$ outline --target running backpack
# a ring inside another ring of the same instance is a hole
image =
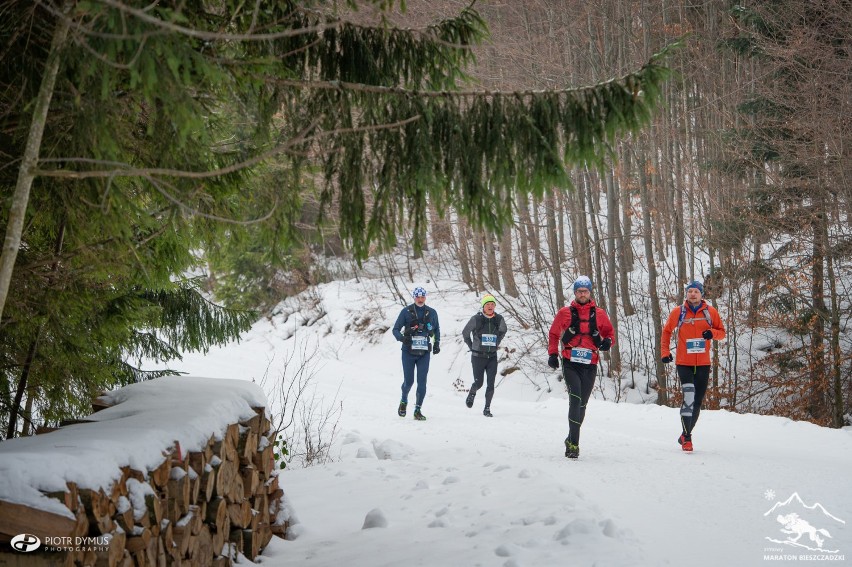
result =
[[[597,326],[596,315],[597,307],[591,307],[589,314],[589,318],[588,322],[589,326],[589,330],[588,335],[593,336],[597,331]],[[570,305],[571,316],[571,320],[569,323],[569,329],[575,320],[582,322],[577,309],[574,305]],[[584,333],[578,333],[575,335],[569,335],[567,327],[562,336],[562,344],[567,346],[572,339]]]
[[[677,333],[682,325],[685,319],[686,312],[686,308],[684,304],[681,304],[680,309],[680,313],[677,326],[675,332]],[[713,328],[712,320],[710,315],[709,310],[705,304],[705,308],[703,309],[704,317],[708,324],[711,329]]]
[[[433,334],[431,329],[426,326],[429,319],[430,310],[426,307],[424,311],[424,317],[422,320],[417,317],[415,309],[412,305],[409,305],[408,310],[410,315],[413,320],[417,322],[418,326],[418,330],[424,330],[427,332],[427,336],[432,336]]]

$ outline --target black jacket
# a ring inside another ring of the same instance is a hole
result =
[[[481,311],[471,318],[464,328],[462,332],[464,342],[475,356],[487,356],[491,357],[496,356],[498,346],[507,332],[507,327],[503,317],[496,313],[490,318],[486,317]],[[483,345],[483,334],[488,338],[492,338],[492,341],[487,341]],[[495,342],[491,336],[496,336]]]

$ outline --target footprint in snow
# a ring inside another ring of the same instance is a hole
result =
[[[382,442],[375,440],[372,442],[376,457],[380,460],[402,460],[407,459],[415,452],[413,448],[396,440],[389,439]]]
[[[360,435],[351,432],[347,433],[342,442],[343,445],[354,443],[361,441]]]
[[[388,522],[383,512],[379,508],[375,508],[366,515],[362,529],[383,528],[388,526]]]
[[[517,555],[518,550],[518,546],[514,544],[508,543],[510,544],[502,544],[497,547],[494,551],[497,556],[502,557],[512,557]]]
[[[554,535],[554,539],[561,542],[564,545],[568,545],[572,535],[579,535],[583,536],[595,533],[600,531],[598,523],[591,519],[587,518],[577,518],[564,526]]]

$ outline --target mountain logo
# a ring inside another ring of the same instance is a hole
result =
[[[786,537],[782,539],[769,536],[765,538],[774,543],[803,548],[810,551],[833,554],[838,553],[840,549],[827,549],[823,546],[833,547],[831,531],[838,529],[847,522],[831,514],[818,502],[812,505],[806,505],[796,491],[787,500],[776,502],[768,511],[764,513],[764,517],[774,517],[775,521],[782,526],[779,531]]]

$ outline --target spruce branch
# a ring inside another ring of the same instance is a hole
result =
[[[118,177],[142,177],[149,180],[157,176],[192,179],[206,179],[219,177],[245,170],[264,162],[275,155],[293,152],[293,146],[339,135],[397,128],[418,120],[421,116],[416,115],[387,124],[367,125],[348,128],[338,128],[307,135],[307,132],[315,129],[320,120],[316,120],[298,135],[288,141],[249,159],[213,171],[190,171],[162,168],[137,168],[125,163],[89,158],[47,158],[39,160],[39,164],[62,163],[67,164],[76,163],[108,166],[113,169],[81,171],[61,169],[52,170],[44,169],[36,169],[35,174],[42,177],[73,179],[106,178],[111,179]]]

